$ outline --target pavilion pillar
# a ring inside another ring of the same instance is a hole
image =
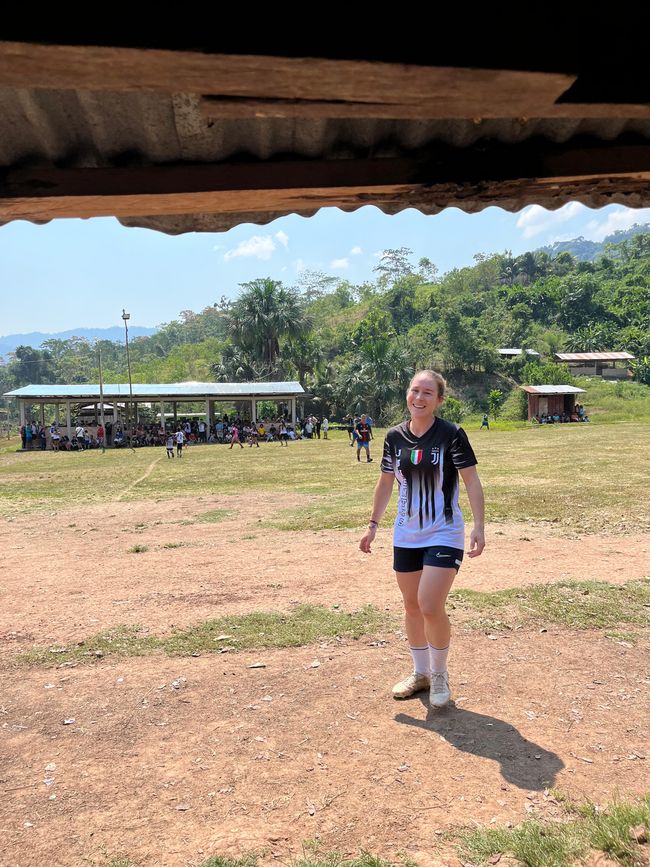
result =
[[[177,426],[178,419],[177,414],[177,403],[175,400],[172,405],[173,407],[173,412],[174,428],[178,427]]]
[[[211,426],[211,410],[210,399],[206,395],[205,406],[205,410],[206,422],[208,429],[208,434]]]
[[[70,439],[72,438],[71,427],[71,409],[70,400],[66,400],[65,404],[66,408],[66,417],[67,435]]]
[[[165,415],[164,402],[161,397],[160,402],[160,428],[162,431],[166,431],[165,419]]]
[[[251,421],[256,423],[257,419],[256,414],[256,406],[257,402],[255,398],[251,398]]]
[[[95,426],[98,426],[99,422],[98,417],[98,405],[95,401],[94,408]]]
[[[295,425],[296,421],[296,398],[292,396],[291,401],[291,420],[293,425]]]
[[[45,404],[43,401],[40,406],[41,408],[41,426],[44,427],[45,425]]]
[[[59,423],[59,405],[58,401],[55,405],[55,415],[54,417],[56,426],[58,427]]]
[[[20,417],[20,421],[21,427],[25,426],[26,421],[25,410],[25,401],[21,399],[19,401]]]

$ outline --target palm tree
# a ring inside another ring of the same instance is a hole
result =
[[[266,278],[260,278],[241,285],[244,290],[229,312],[229,328],[234,344],[250,356],[262,362],[266,375],[271,375],[275,370],[281,351],[283,340],[301,337],[308,329],[309,323],[301,297],[295,290],[285,288],[281,282]]]

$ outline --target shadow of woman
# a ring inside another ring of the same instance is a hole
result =
[[[394,719],[399,723],[421,728],[444,737],[446,741],[459,750],[499,762],[502,776],[510,783],[522,789],[539,790],[553,785],[557,774],[564,766],[563,761],[554,753],[524,738],[514,725],[500,719],[459,708],[452,701],[444,711],[429,710],[425,720],[412,717],[404,713],[397,714]]]

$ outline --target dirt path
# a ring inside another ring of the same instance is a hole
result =
[[[562,813],[547,787],[598,802],[645,792],[648,774],[648,640],[624,647],[595,632],[516,630],[492,639],[457,627],[451,666],[456,705],[434,715],[418,697],[398,704],[389,697],[390,685],[410,667],[405,643],[390,632],[379,643],[332,641],[304,648],[172,659],[158,656],[56,668],[14,669],[9,660],[24,647],[77,640],[110,625],[140,623],[157,633],[226,613],[285,608],[305,600],[351,609],[370,602],[398,613],[399,602],[389,569],[389,533],[384,530],[370,559],[356,551],[356,532],[280,533],[258,527],[264,512],[234,498],[147,504],[113,503],[108,507],[0,522],[0,543],[4,556],[0,611],[3,693],[0,702],[0,825],[4,863],[23,866],[102,864],[122,852],[140,867],[199,865],[210,856],[264,850],[263,863],[286,863],[300,854],[305,839],[353,855],[364,849],[393,859],[400,851],[423,866],[457,863],[441,832],[472,823],[497,824]],[[648,537],[558,538],[545,529],[496,524],[484,557],[460,570],[459,586],[486,590],[565,578],[624,581],[650,573]],[[197,515],[219,508],[237,512],[235,519],[216,524],[196,522]],[[149,548],[142,554],[127,553],[136,544]]]

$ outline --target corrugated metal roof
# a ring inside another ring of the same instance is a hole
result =
[[[191,231],[223,231],[242,223],[267,223],[290,212],[309,217],[327,204],[350,212],[370,202],[390,214],[412,207],[430,215],[452,205],[472,213],[494,204],[514,212],[533,202],[553,210],[575,199],[593,208],[616,202],[639,208],[650,203],[642,153],[650,141],[650,121],[644,99],[637,98],[642,76],[629,71],[618,84],[616,99],[597,88],[578,104],[552,96],[538,76],[515,89],[503,69],[520,70],[521,57],[494,50],[484,73],[468,60],[473,52],[457,49],[463,70],[411,65],[406,60],[389,66],[364,62],[364,44],[355,46],[363,78],[328,65],[325,77],[311,55],[299,55],[306,48],[302,37],[292,60],[257,56],[254,48],[238,59],[196,51],[179,53],[117,48],[114,56],[94,46],[73,52],[64,45],[10,44],[0,74],[0,167],[9,179],[3,194],[9,204],[0,219],[46,220],[57,215],[57,208],[29,211],[30,196],[56,197],[45,178],[10,179],[15,170],[134,169],[135,180],[123,178],[117,196],[138,200],[130,209],[118,211],[107,190],[89,193],[82,189],[87,180],[71,181],[60,197],[85,210],[74,216],[120,213],[123,225],[149,227],[173,234]],[[194,199],[196,174],[166,199],[154,181],[144,181],[137,170],[151,167],[171,172],[199,167],[231,167],[234,163],[256,169],[269,163],[276,174],[224,203],[215,200],[228,187],[227,172],[208,191],[208,199]],[[391,183],[351,172],[339,186],[334,180],[325,193],[292,182],[290,172],[282,173],[283,162],[364,163],[396,160],[412,161],[410,181]],[[388,113],[403,95],[396,83],[407,83],[406,104],[417,116]],[[288,189],[290,194],[263,202],[255,194],[267,183],[268,190]],[[546,56],[550,84],[573,78],[553,73],[556,45]],[[579,67],[579,52],[570,52],[554,72]],[[206,96],[219,99],[223,114],[206,115]],[[425,85],[437,75],[444,84],[438,91]],[[490,159],[495,146],[509,149],[495,162]],[[561,163],[567,149],[578,153],[569,164]],[[594,144],[596,160],[581,172]],[[411,62],[421,65],[424,56],[414,50]],[[151,209],[137,213],[141,195]],[[274,72],[274,80],[265,88],[265,72]],[[414,167],[420,160],[427,167],[421,172]],[[242,110],[242,116],[228,115],[228,110]],[[642,154],[634,163],[629,150]],[[627,146],[629,162],[620,154]]]
[[[556,353],[555,357],[562,361],[605,361],[628,360],[635,359],[629,352],[620,352],[587,352],[565,353]]]
[[[510,348],[501,348],[497,350],[499,354],[504,355],[518,355],[523,353],[534,356],[539,356],[539,352],[532,349]]]
[[[299,382],[225,383],[211,383],[190,382],[186,383],[133,384],[132,388],[133,398],[150,399],[170,398],[191,400],[205,397],[216,398],[289,397],[304,394],[304,390]],[[31,398],[35,400],[60,399],[85,400],[91,398],[100,399],[99,384],[50,385],[38,384],[32,384],[6,393],[4,397]],[[127,400],[130,395],[129,384],[104,384],[103,391],[105,399],[120,397]]]
[[[548,395],[559,394],[569,394],[584,393],[585,390],[574,386],[566,385],[522,385],[521,388],[525,391],[532,394]]]

